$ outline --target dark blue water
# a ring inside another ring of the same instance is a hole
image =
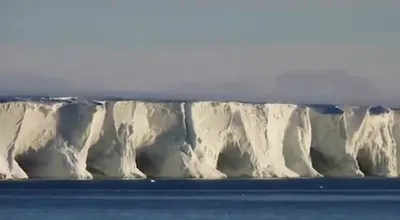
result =
[[[365,220],[380,219],[390,220],[399,219],[400,209],[400,179],[304,179],[282,180],[229,180],[209,181],[187,180],[159,180],[152,182],[147,180],[125,181],[117,180],[99,181],[0,181],[0,207],[2,219],[31,219],[35,220],[54,219],[133,219],[137,220],[146,219],[159,220],[204,219],[252,219],[272,219],[276,220],[291,219],[301,220],[306,219],[332,220],[337,219],[361,219]]]

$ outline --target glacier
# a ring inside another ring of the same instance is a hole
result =
[[[0,179],[103,179],[186,178],[216,179],[229,178],[292,178],[315,177],[397,177],[400,173],[400,110],[378,106],[303,105],[282,103],[253,103],[221,101],[156,101],[134,100],[92,100],[81,98],[59,97],[43,97],[34,99],[14,98],[0,101]]]

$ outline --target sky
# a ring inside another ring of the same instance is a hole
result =
[[[213,1],[201,0],[138,1],[118,0],[110,1],[101,0],[71,1],[51,0],[2,0],[0,4],[0,92],[19,93],[39,92],[51,95],[83,95],[87,93],[106,95],[152,95],[156,97],[187,98],[205,99],[210,98],[225,98],[252,100],[275,99],[281,97],[294,99],[302,92],[302,99],[307,99],[307,94],[316,93],[308,101],[349,99],[354,101],[369,98],[373,101],[380,99],[399,101],[397,84],[400,80],[400,24],[399,1],[387,0],[339,0],[335,1],[291,0],[272,1],[268,0],[217,0]],[[305,78],[300,86],[291,80],[297,77]],[[354,94],[346,95],[334,91],[340,89]],[[329,86],[330,91],[321,91]]]

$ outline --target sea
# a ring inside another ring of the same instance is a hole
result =
[[[76,181],[54,180],[40,180],[0,181],[0,219],[45,220],[89,220],[112,219],[149,220],[184,220],[188,219],[199,220],[220,220],[224,219],[235,220],[256,220],[260,219],[269,220],[337,220],[341,219],[386,220],[400,220],[400,179],[376,178],[341,179],[317,178],[315,179],[265,179],[255,180],[237,179],[215,180],[88,180]]]

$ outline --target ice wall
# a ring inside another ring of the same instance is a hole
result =
[[[86,161],[88,149],[92,145],[91,140],[96,134],[97,125],[97,121],[102,119],[101,111],[103,107],[93,104],[58,102],[10,102],[2,104],[0,116],[1,120],[1,140],[2,144],[1,148],[3,161],[7,161],[7,164],[2,165],[2,169],[9,176],[20,178],[26,177],[26,173],[31,178],[61,178],[84,179],[92,178],[92,175],[86,171]]]
[[[106,114],[102,127],[102,131],[99,140],[94,144],[89,153],[88,160],[89,169],[101,176],[105,177],[124,178],[143,178],[147,175],[154,177],[186,177],[209,178],[223,176],[223,174],[206,166],[199,163],[191,147],[186,141],[186,122],[183,104],[178,102],[172,103],[163,103],[132,101],[122,101],[118,102],[106,102]]]
[[[284,130],[290,116],[290,111],[285,111],[285,105],[270,105],[212,102],[201,102],[199,103],[191,103],[189,109],[191,120],[190,126],[188,126],[192,145],[201,162],[209,165],[231,177],[295,177],[299,175],[292,171],[285,166],[283,154],[283,144]]]
[[[359,169],[354,150],[354,148],[348,145],[348,135],[358,129],[360,125],[355,123],[350,123],[354,128],[348,129],[345,113],[339,106],[329,106],[326,105],[322,106],[310,106],[310,118],[312,130],[312,140],[310,153],[316,169],[325,176],[363,176],[362,172]]]
[[[285,130],[285,135],[283,141],[283,153],[285,160],[286,166],[292,170],[297,173],[302,177],[318,177],[323,176],[314,169],[310,154],[312,137],[312,132],[310,118],[310,109],[306,107],[298,106],[294,105],[290,105],[293,110],[291,113],[290,118]]]
[[[120,101],[89,101],[82,99],[60,98],[54,99],[44,98],[40,100],[4,101],[0,103],[0,178],[60,178],[79,179],[102,178],[203,178],[207,179],[248,177],[253,178],[288,177],[355,176],[383,176],[390,177],[399,175],[400,153],[397,149],[400,144],[400,111],[379,107],[370,107],[315,105],[306,106],[291,104],[256,104],[233,102],[218,102],[212,101],[182,102]]]
[[[393,128],[393,113],[388,109],[378,106],[377,107],[361,108],[355,109],[352,113],[360,114],[361,110],[364,119],[358,132],[352,137],[351,142],[357,154],[357,159],[361,170],[367,175],[392,177],[397,176],[397,168],[396,145],[392,130]]]
[[[399,176],[400,174],[400,109],[394,109],[392,110],[393,114],[393,126],[392,133],[396,146],[395,148],[396,152],[396,156],[397,164],[396,162],[397,168],[397,176]]]
[[[326,176],[397,176],[397,169],[396,146],[393,133],[393,112],[388,109],[379,106],[375,107],[353,107],[349,106],[345,107],[331,106],[312,106],[310,116],[312,131],[312,136],[311,155],[316,169]]]
[[[0,103],[0,178],[26,178],[28,177],[24,171],[20,167],[14,158],[15,147],[15,143],[19,133],[24,116],[26,103],[24,102],[8,102],[4,103]]]

